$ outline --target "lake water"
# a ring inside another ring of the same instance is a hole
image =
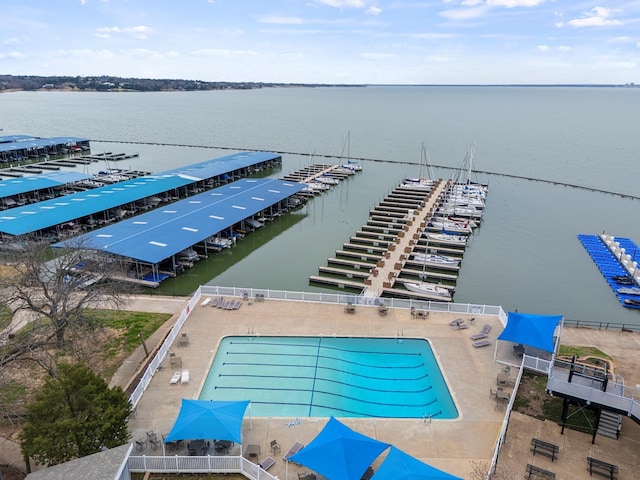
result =
[[[344,155],[345,138],[350,131],[349,155],[361,159],[364,171],[287,216],[249,236],[235,248],[214,256],[183,275],[160,286],[163,293],[187,293],[202,283],[247,287],[316,291],[324,289],[307,282],[368,218],[368,211],[407,176],[418,176],[422,142],[427,147],[432,165],[457,169],[475,141],[474,169],[569,183],[637,196],[640,192],[637,165],[640,137],[637,133],[640,89],[545,87],[371,87],[363,88],[291,88],[233,91],[174,93],[89,93],[21,92],[0,94],[0,127],[3,135],[28,134],[43,136],[73,135],[92,139],[92,151],[139,152],[141,156],[118,166],[156,172],[248,149],[284,152],[282,170],[270,176],[280,176],[312,163],[330,163],[321,155]],[[477,179],[490,185],[483,222],[470,241],[463,260],[454,301],[501,305],[506,310],[545,314],[562,314],[568,319],[640,324],[640,311],[622,308],[576,237],[579,233],[596,234],[602,231],[640,243],[640,201],[522,179],[483,174]],[[450,178],[453,170],[435,167],[436,177]],[[201,146],[159,146],[153,143]],[[90,169],[103,169],[105,165],[94,164]]]

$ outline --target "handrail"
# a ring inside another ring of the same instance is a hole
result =
[[[202,288],[198,288],[187,305],[181,313],[178,319],[148,365],[138,384],[130,396],[129,401],[134,411],[142,395],[150,383],[153,376],[160,366],[183,325],[193,309],[198,303],[201,296],[200,292]]]
[[[640,423],[640,402],[635,398],[640,396],[640,385],[633,388],[624,386],[624,383],[610,382],[607,387],[607,391],[604,391],[600,388],[596,388],[592,385],[594,380],[587,384],[581,384],[575,381],[569,381],[565,368],[555,366],[549,373],[547,385],[548,391],[562,395],[569,395],[573,397],[582,399],[588,403],[594,403],[612,408],[616,410],[624,412],[638,423]],[[585,382],[590,379],[584,378]]]
[[[506,408],[505,418],[502,423],[502,426],[497,439],[492,459],[487,472],[486,480],[490,480],[494,474],[500,452],[506,438],[510,417],[524,370],[525,366],[524,361],[523,361],[517,375],[509,402]]]
[[[274,476],[270,474],[258,465],[240,456],[157,456],[129,456],[126,462],[127,470],[131,472],[176,473],[240,473],[253,480],[279,480]]]

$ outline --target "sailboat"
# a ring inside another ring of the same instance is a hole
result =
[[[421,155],[419,167],[419,176],[416,178],[407,178],[403,180],[403,185],[413,188],[430,190],[435,183],[435,179],[429,157],[428,152],[423,143],[421,144]],[[422,175],[423,164],[427,169],[427,176],[425,179]]]
[[[441,298],[442,300],[451,301],[451,293],[449,289],[433,283],[422,281],[418,282],[413,282],[407,281],[403,282],[404,287],[409,291]],[[425,273],[427,261],[426,262],[427,254],[424,254],[425,259],[423,262],[423,270],[421,278],[425,278],[427,274]],[[428,240],[425,251],[428,252]],[[414,254],[414,259],[421,254]]]
[[[449,289],[445,288],[433,283],[423,282],[403,282],[403,284],[407,290],[417,293],[435,296],[440,297],[444,300],[449,301],[452,299]]]
[[[413,253],[413,260],[417,262],[422,262],[426,264],[440,265],[451,266],[458,266],[460,261],[460,260],[456,258],[443,255],[423,253]]]
[[[362,171],[362,166],[356,161],[351,159],[350,154],[350,131],[349,131],[345,140],[345,144],[343,145],[343,149],[342,156],[344,159],[344,152],[346,147],[347,153],[347,163],[340,166],[343,168],[354,172],[358,171]]]

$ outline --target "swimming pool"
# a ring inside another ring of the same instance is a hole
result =
[[[328,417],[332,415],[343,417],[420,418],[448,419],[457,418],[458,413],[428,341],[421,339],[330,337],[275,337],[234,336],[223,338],[217,352],[200,395],[200,400],[251,400],[251,415],[263,417]]]

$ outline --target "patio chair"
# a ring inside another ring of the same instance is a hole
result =
[[[170,384],[178,384],[181,378],[181,372],[179,371],[177,372],[175,372],[173,376],[170,380]]]
[[[281,448],[277,441],[276,440],[272,440],[270,444],[271,448],[272,451],[274,455],[281,452]]]
[[[181,375],[181,383],[189,383],[190,379],[190,374],[188,369],[183,369]]]
[[[295,442],[283,456],[283,459],[288,461],[290,457],[299,452],[304,446],[305,445],[299,442]]]
[[[489,324],[485,324],[480,332],[476,334],[470,336],[471,340],[475,341],[488,337],[488,335],[491,329],[491,325]]]
[[[266,471],[273,466],[276,462],[274,458],[272,457],[267,457],[258,463],[259,466],[262,470]]]
[[[476,348],[484,347],[487,346],[491,345],[491,342],[489,340],[485,339],[484,339],[482,340],[481,340],[473,342],[473,346]]]
[[[189,344],[189,339],[186,333],[182,333],[178,340],[178,346],[188,346]]]

